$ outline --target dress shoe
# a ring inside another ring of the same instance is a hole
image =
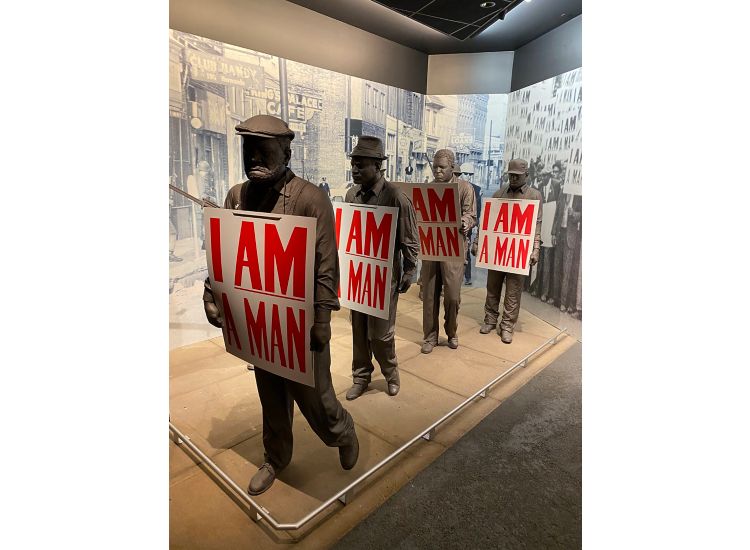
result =
[[[564,305],[560,305],[560,308],[559,308],[561,312],[565,313],[566,311],[566,307]]]
[[[387,392],[389,396],[394,396],[398,394],[400,389],[400,385],[398,383],[390,382],[387,385]]]
[[[473,284],[471,280],[466,280],[465,282],[464,280],[464,285],[467,286],[472,286],[472,284]]]
[[[421,348],[421,352],[425,354],[427,354],[431,353],[434,347],[434,344],[430,342],[424,342]]]
[[[546,303],[548,298],[546,294],[543,294],[540,299],[541,301]]]
[[[485,323],[481,325],[479,332],[482,334],[487,334],[494,330],[495,329],[495,325]]]
[[[506,344],[510,344],[512,342],[512,338],[513,336],[511,332],[503,329],[500,332],[501,341]]]
[[[358,459],[359,451],[359,445],[356,433],[353,428],[352,433],[353,441],[348,445],[339,447],[339,454],[341,466],[345,470],[351,470],[355,465]]]
[[[368,387],[368,383],[359,382],[355,382],[350,389],[346,392],[346,400],[352,400],[356,399],[361,396]]]
[[[571,314],[571,316],[575,319],[580,320],[582,316],[581,312],[582,311],[578,310]]]
[[[276,476],[276,471],[270,463],[264,463],[251,479],[248,489],[248,493],[253,496],[262,494],[271,486]]]
[[[449,338],[447,343],[450,348],[453,349],[457,349],[458,347],[458,338],[456,337],[452,337],[454,338]]]

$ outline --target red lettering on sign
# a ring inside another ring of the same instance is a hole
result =
[[[343,209],[339,207],[335,209],[335,220],[336,238],[336,242],[337,250],[340,249],[340,240],[341,224]]]
[[[517,268],[526,269],[526,262],[527,264],[529,245],[530,241],[526,239],[519,239],[518,244],[518,250],[516,266]]]
[[[349,275],[347,299],[353,302],[377,309],[384,309],[386,282],[389,275],[389,268],[370,264],[365,264],[365,262],[356,262],[356,269],[354,260],[350,260],[349,265]]]
[[[418,226],[418,229],[420,241],[420,246],[422,255],[435,255],[435,245],[432,231],[432,227],[423,228],[422,226]]]
[[[258,290],[262,289],[258,260],[254,223],[250,221],[243,221],[241,225],[235,267],[235,286],[241,286],[243,269],[248,267],[252,289],[253,288]]]
[[[221,259],[221,245],[220,222],[220,218],[210,218],[210,235],[211,257],[214,277],[214,281],[219,282],[223,282],[223,275]]]
[[[223,322],[226,329],[227,342],[227,346],[236,346],[238,350],[242,350],[240,341],[238,337],[236,326],[229,304],[229,302],[226,293],[222,292],[223,316]]]
[[[428,188],[428,201],[430,205],[430,213],[431,217],[430,221],[449,222],[456,222],[455,196],[453,188],[445,188],[441,198],[436,189],[432,188]]]
[[[504,202],[499,204],[500,206],[497,218],[496,219],[494,227],[494,231],[497,232],[499,227],[502,223],[502,232],[507,234],[508,230],[508,202]]]
[[[294,370],[295,366],[295,355],[300,373],[306,373],[305,358],[305,335],[304,331],[305,325],[305,309],[298,309],[299,317],[299,322],[295,322],[295,317],[293,307],[287,307],[287,339],[289,363],[289,368]]]
[[[280,293],[287,295],[290,276],[293,268],[292,296],[300,298],[305,298],[305,270],[307,229],[303,227],[294,227],[286,248],[282,245],[277,227],[271,224],[265,224],[265,276],[266,290],[275,293],[275,273],[278,273],[280,288]]]
[[[487,231],[489,227],[490,212],[492,203],[487,201],[484,206],[483,213],[482,224],[481,228],[483,231]]]
[[[266,303],[261,301],[257,305],[257,311],[253,312],[252,307],[248,300],[244,299],[244,309],[251,355],[255,356],[264,361],[276,364],[294,370],[296,366],[301,373],[306,373],[305,358],[305,310],[286,306],[286,339],[283,338],[281,316],[278,304],[270,304],[271,311],[270,320],[266,314]]]
[[[478,259],[479,263],[480,262],[488,263],[488,239],[486,235],[485,235],[482,242]]]
[[[270,362],[277,363],[275,350],[278,348],[279,352],[279,359],[278,363],[283,367],[287,367],[286,357],[284,351],[282,334],[281,329],[281,324],[278,309],[278,304],[272,304],[271,327],[271,355]]]
[[[254,315],[247,299],[243,299],[249,343],[250,343],[250,353],[258,357],[267,358],[269,354],[267,335],[267,329],[265,311],[265,302],[259,302],[257,314]]]
[[[418,220],[421,221],[425,220],[429,221],[429,216],[422,193],[422,189],[415,187],[413,190],[413,203]]]
[[[510,233],[517,233],[527,235],[531,235],[531,225],[535,207],[535,203],[528,204],[522,213],[520,204],[514,202],[512,212]]]
[[[366,218],[365,237],[365,255],[373,257],[379,256],[382,259],[387,259],[390,241],[390,234],[392,214],[386,213],[383,217],[379,226],[376,224],[375,215],[371,212],[367,212]]]
[[[355,244],[355,253],[361,255],[362,253],[361,217],[361,212],[358,210],[354,210],[349,234],[347,243],[346,252],[351,253],[352,249],[351,246],[353,241]]]

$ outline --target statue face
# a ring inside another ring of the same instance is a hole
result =
[[[283,175],[290,157],[290,151],[284,149],[278,139],[249,136],[243,136],[242,141],[244,170],[249,180],[261,183],[275,182]]]
[[[433,171],[436,181],[442,183],[449,182],[453,176],[453,166],[449,159],[445,156],[441,156],[433,159]]]
[[[355,156],[351,158],[352,178],[355,184],[359,184],[366,188],[368,188],[375,184],[379,179],[381,175],[377,160],[372,158]]]
[[[522,174],[516,174],[512,173],[508,174],[509,178],[509,183],[511,188],[518,189],[524,185],[528,176],[528,172]]]

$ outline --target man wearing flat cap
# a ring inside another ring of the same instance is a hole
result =
[[[397,207],[399,211],[396,227],[389,312],[389,319],[383,319],[352,310],[353,358],[352,364],[353,384],[345,396],[349,400],[357,399],[368,388],[374,368],[372,358],[376,358],[387,384],[387,395],[395,396],[400,390],[400,381],[395,344],[395,320],[399,293],[405,293],[410,286],[415,273],[419,246],[415,211],[410,199],[396,186],[385,180],[381,170],[382,161],[386,159],[382,142],[378,137],[361,136],[350,155],[352,176],[355,185],[347,191],[345,201],[350,203]]]
[[[495,270],[488,270],[487,277],[487,287],[484,322],[480,328],[480,333],[487,334],[496,328],[503,343],[511,344],[515,325],[519,316],[521,297],[525,275],[509,273]],[[529,200],[537,200],[537,216],[533,249],[529,262],[532,267],[539,261],[541,238],[542,214],[541,208],[542,196],[539,191],[530,187],[527,182],[528,174],[528,162],[522,159],[511,159],[508,165],[508,172],[509,183],[503,185],[491,198],[505,198]],[[502,318],[498,327],[500,295],[503,283],[505,283],[505,294],[503,306]]]
[[[340,463],[345,470],[353,468],[358,458],[359,446],[352,418],[337,399],[332,384],[330,366],[331,311],[340,309],[337,293],[339,268],[332,206],[325,192],[315,185],[296,176],[287,166],[291,156],[290,144],[295,134],[281,119],[267,115],[257,115],[236,126],[236,133],[241,136],[244,168],[248,180],[231,188],[224,203],[224,208],[310,217],[317,219],[314,267],[314,323],[310,333],[311,347],[314,353],[315,388],[294,382],[258,368],[254,369],[263,414],[263,438],[265,462],[250,481],[248,492],[254,496],[269,489],[277,474],[291,461],[293,444],[292,433],[293,406],[295,402],[314,431],[327,446],[339,448]],[[222,321],[208,282],[204,295],[205,312],[210,323],[221,328]]]
[[[431,352],[438,343],[440,298],[442,291],[445,314],[444,328],[448,339],[448,346],[452,349],[458,348],[457,327],[457,318],[460,302],[460,293],[465,267],[463,261],[437,261],[423,260],[421,274],[423,297],[423,327],[424,339],[421,352],[426,354]],[[461,211],[461,234],[465,248],[467,245],[467,237],[477,222],[475,194],[470,183],[457,177],[453,171],[456,162],[454,154],[449,148],[436,151],[433,161],[434,183],[458,183],[459,199]]]

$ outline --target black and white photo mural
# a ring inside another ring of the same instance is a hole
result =
[[[452,148],[464,172],[463,177],[474,183],[478,197],[491,195],[501,184],[508,94],[453,95],[449,96],[426,95],[170,29],[169,116],[169,181],[172,186],[201,200],[222,204],[230,187],[246,180],[242,164],[241,143],[235,134],[234,126],[252,116],[266,114],[284,118],[295,133],[290,167],[295,174],[327,190],[332,202],[341,201],[352,183],[349,154],[362,134],[382,138],[387,158],[383,166],[390,181],[423,182],[432,180],[431,160],[437,149]],[[169,191],[170,347],[174,348],[221,335],[221,331],[206,323],[202,303],[203,281],[207,275],[203,237],[202,207],[176,191]]]
[[[582,96],[581,69],[579,68],[509,94],[504,157],[505,163],[514,158],[522,158],[529,162],[529,184],[541,192],[543,199],[542,249],[539,263],[526,280],[526,289],[530,294],[580,320],[582,313],[581,287],[582,151]]]

